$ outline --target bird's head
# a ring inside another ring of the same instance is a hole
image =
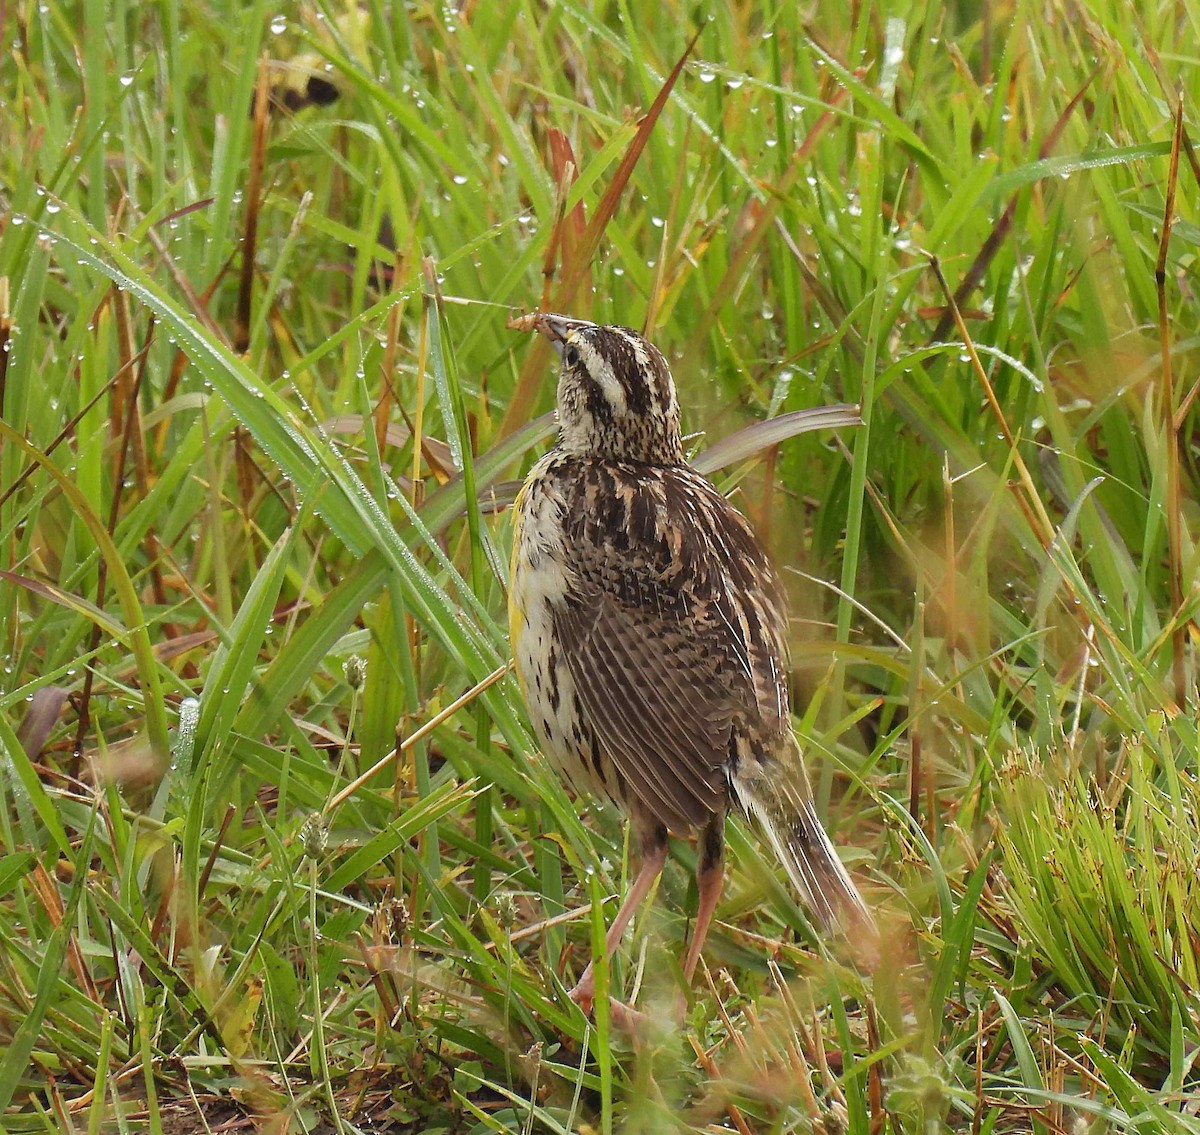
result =
[[[667,362],[658,348],[630,328],[597,324],[550,313],[532,313],[509,322],[517,330],[537,330],[548,339],[562,360],[556,396],[561,449],[573,455],[658,465],[682,464],[683,458],[678,399]]]

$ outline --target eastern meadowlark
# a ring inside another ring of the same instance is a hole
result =
[[[760,826],[807,905],[821,923],[874,940],[873,920],[817,819],[799,748],[791,731],[788,699],[787,626],[781,584],[746,519],[684,459],[676,391],[667,363],[657,348],[631,329],[536,312],[509,322],[517,330],[537,330],[551,342],[562,361],[557,390],[559,442],[532,470],[516,501],[509,621],[516,669],[534,730],[544,753],[575,789],[595,792],[627,810],[642,857],[640,871],[606,935],[610,955],[666,862],[668,833],[699,833],[698,910],[682,972],[690,983],[721,890],[725,816],[734,807]],[[587,1013],[595,997],[591,964],[570,994]]]

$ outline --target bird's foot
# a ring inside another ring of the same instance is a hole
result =
[[[594,1002],[594,987],[590,981],[580,981],[568,994],[569,998],[580,1007],[585,1015],[590,1015]]]
[[[608,998],[609,1018],[615,1027],[631,1037],[644,1036],[655,1022],[649,1015],[615,998]],[[595,997],[594,987],[591,983],[582,981],[568,993],[571,1000],[576,1003],[587,1016],[593,1016]]]

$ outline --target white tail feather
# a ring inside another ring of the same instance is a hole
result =
[[[798,776],[766,776],[757,768],[753,777],[735,776],[733,786],[743,809],[762,829],[806,905],[826,930],[839,930],[848,936],[865,934],[873,941],[877,934],[872,916],[819,821],[802,770]],[[859,940],[860,947],[870,944]]]

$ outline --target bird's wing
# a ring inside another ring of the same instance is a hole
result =
[[[676,831],[688,831],[725,807],[732,759],[731,740],[735,726],[774,740],[787,722],[782,605],[777,580],[745,520],[704,480],[687,469],[649,470],[596,465],[579,481],[563,517],[572,589],[555,616],[557,636],[583,708],[603,746],[643,810]]]

